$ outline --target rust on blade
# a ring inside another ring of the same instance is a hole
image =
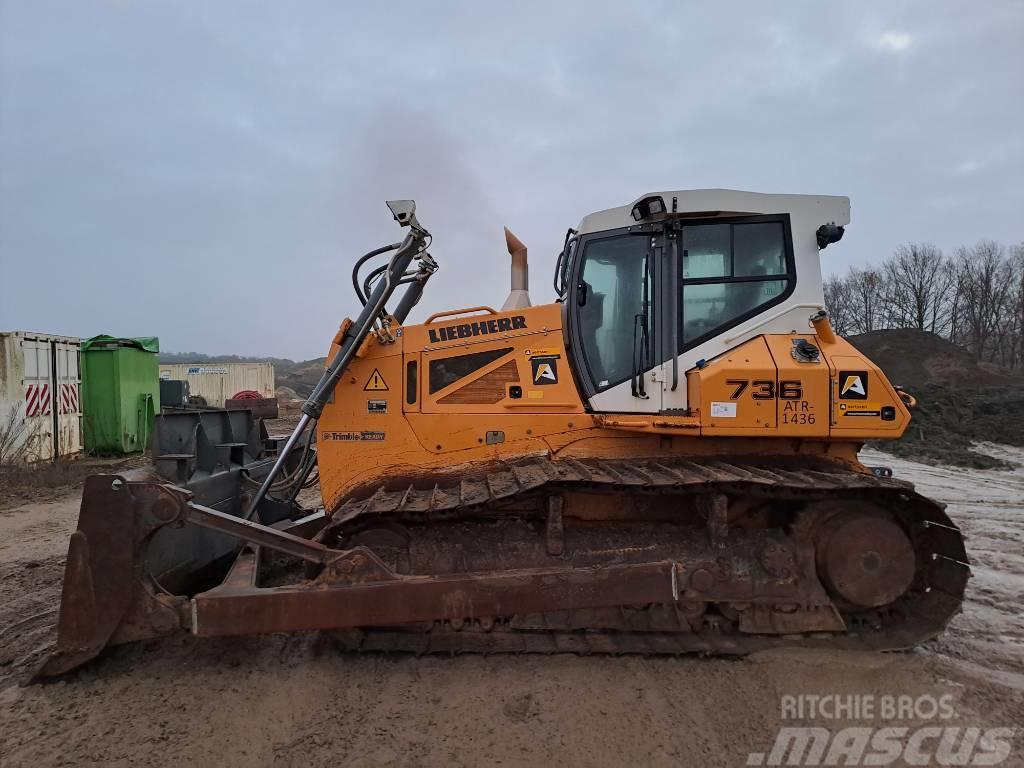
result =
[[[579,569],[570,568],[442,576],[403,577],[384,582],[256,589],[225,584],[193,598],[193,632],[200,636],[236,635],[388,625],[425,621],[462,619],[672,600],[672,563],[659,563]]]
[[[94,657],[108,644],[157,636],[177,629],[177,622],[169,619],[175,609],[166,602],[154,604],[155,598],[145,590],[141,549],[153,529],[177,519],[180,506],[187,493],[179,490],[178,495],[165,491],[152,471],[144,470],[117,475],[95,475],[86,479],[77,529],[71,536],[63,586],[56,648],[40,669],[38,676],[60,674]],[[155,618],[155,625],[144,620],[147,615]],[[134,619],[126,623],[126,616],[134,611]]]

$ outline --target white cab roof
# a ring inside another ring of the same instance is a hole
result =
[[[638,201],[651,196],[663,197],[667,210],[672,211],[674,198],[676,213],[706,213],[710,216],[719,215],[723,216],[773,214],[791,213],[822,223],[834,223],[845,226],[850,222],[850,203],[848,197],[836,196],[770,194],[726,189],[702,189],[653,192],[642,195],[626,205],[589,214],[583,218],[578,228],[580,234],[621,228],[637,224],[631,214],[632,208]]]

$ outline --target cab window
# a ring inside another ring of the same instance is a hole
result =
[[[580,276],[575,297],[583,356],[596,389],[600,391],[627,380],[632,375],[636,316],[643,311],[645,273],[649,238],[629,234],[588,241],[583,248]]]
[[[688,225],[683,227],[679,274],[681,279],[680,352],[693,346],[739,323],[781,301],[790,293],[794,284],[791,246],[788,236],[788,217],[760,217],[739,222]]]

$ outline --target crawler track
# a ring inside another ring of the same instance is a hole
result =
[[[916,493],[910,484],[819,461],[798,466],[792,459],[709,462],[673,459],[626,461],[536,459],[492,467],[488,473],[396,488],[383,488],[339,506],[320,538],[335,544],[383,527],[400,528],[406,542],[401,556],[389,555],[402,571],[415,574],[539,567],[545,562],[639,562],[668,559],[676,562],[683,589],[678,605],[623,606],[617,609],[567,611],[527,616],[498,616],[482,621],[362,629],[338,634],[341,645],[352,650],[415,653],[742,654],[785,645],[888,650],[909,648],[937,635],[959,609],[969,574],[962,536],[940,505]],[[822,525],[863,513],[867,517],[883,515],[899,526],[912,546],[913,573],[908,587],[891,602],[872,607],[852,605],[822,587],[815,573],[814,557],[820,557]],[[716,591],[687,590],[702,566],[716,560],[725,565],[725,594],[743,585],[750,600],[713,599]],[[795,572],[766,573],[757,555],[766,545],[794,552]],[[716,532],[706,512],[713,498],[726,498],[730,510],[773,510],[768,518],[730,513]],[[550,499],[565,499],[564,551],[551,549]],[[588,505],[579,500],[614,497],[622,518],[576,518]],[[831,631],[821,631],[820,611],[841,617]],[[801,599],[770,596],[785,581]],[[740,619],[754,602],[759,622]],[[635,529],[634,546],[623,544]]]

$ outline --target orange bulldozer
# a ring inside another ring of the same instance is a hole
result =
[[[866,440],[897,439],[908,426],[913,399],[833,330],[823,304],[820,251],[840,241],[850,220],[848,198],[697,189],[648,194],[622,207],[592,213],[568,231],[554,271],[555,303],[531,306],[524,244],[506,230],[513,289],[501,310],[480,306],[434,314],[418,325],[405,323],[438,266],[412,200],[387,203],[405,238],[356,260],[352,282],[363,311],[343,322],[332,341],[324,371],[290,437],[274,441],[247,410],[171,413],[157,418],[152,468],[88,478],[66,565],[56,647],[39,674],[58,675],[91,660],[108,646],[185,631],[201,637],[330,629],[346,649],[412,652],[741,653],[783,645],[881,649],[907,648],[937,635],[960,607],[969,571],[961,533],[942,508],[884,469],[861,465],[857,453]],[[318,479],[325,506],[307,510],[296,501],[300,490]]]

